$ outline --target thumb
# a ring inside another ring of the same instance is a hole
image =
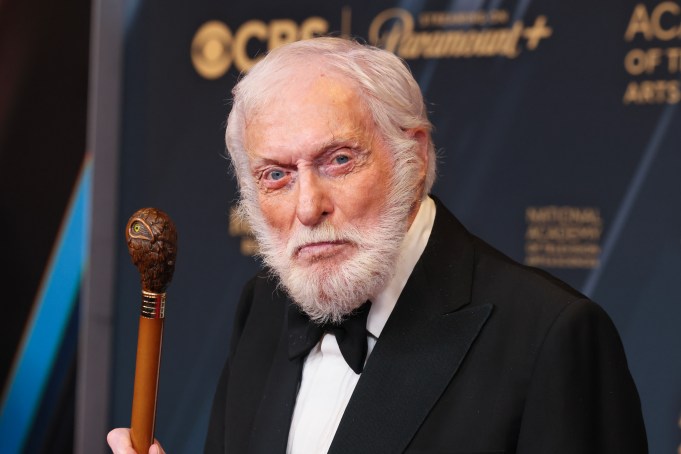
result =
[[[154,444],[150,447],[149,452],[149,454],[165,454],[165,452],[158,441],[154,439]]]

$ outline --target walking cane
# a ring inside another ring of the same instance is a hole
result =
[[[134,213],[129,220],[126,227],[126,238],[129,252],[133,263],[141,274],[142,300],[139,326],[131,422],[131,438],[133,447],[138,454],[146,454],[153,443],[159,371],[163,328],[165,312],[166,289],[172,278],[175,264],[177,237],[175,226],[167,214],[154,208],[143,208]]]

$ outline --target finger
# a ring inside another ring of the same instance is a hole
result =
[[[118,428],[110,431],[107,435],[107,442],[112,450],[113,454],[136,454],[132,446],[130,435],[130,430],[126,428]]]
[[[165,452],[162,447],[158,440],[154,439],[154,444],[150,447],[149,454],[165,454]]]

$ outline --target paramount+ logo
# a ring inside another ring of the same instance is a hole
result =
[[[267,23],[260,20],[251,20],[242,24],[233,32],[225,23],[215,20],[204,23],[197,31],[192,41],[191,48],[191,59],[194,67],[199,74],[206,79],[216,79],[222,76],[233,66],[240,72],[247,71],[259,60],[260,56],[249,54],[248,46],[252,39],[266,45],[268,50],[275,48],[286,43],[309,38],[327,33],[329,29],[329,24],[327,20],[315,16],[306,19],[299,23],[289,19],[276,19]]]
[[[368,24],[367,37],[369,43],[392,52],[406,60],[423,58],[430,59],[489,58],[494,57],[515,58],[525,50],[535,52],[540,43],[554,35],[546,16],[540,15],[534,18],[534,22],[526,23],[522,20],[512,20],[508,11],[503,9],[463,11],[427,11],[416,13],[400,8],[390,8],[379,13]],[[329,20],[314,15],[299,22],[289,19],[274,19],[268,22],[256,19],[245,22],[233,31],[223,22],[215,20],[204,23],[195,33],[191,46],[191,59],[196,71],[207,80],[221,78],[233,66],[238,72],[247,72],[266,51],[287,43],[330,33]],[[340,21],[342,36],[350,36],[352,12],[349,7],[342,7]]]

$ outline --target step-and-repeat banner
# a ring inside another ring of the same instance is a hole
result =
[[[156,432],[168,452],[199,452],[203,442],[213,390],[225,358],[235,304],[243,284],[258,268],[249,231],[232,216],[236,193],[222,138],[231,89],[240,72],[247,71],[264,52],[285,42],[327,33],[353,36],[396,53],[409,64],[425,95],[435,128],[434,139],[439,151],[439,175],[434,192],[474,232],[520,262],[544,268],[592,297],[610,313],[622,336],[630,365],[641,395],[652,453],[675,453],[681,440],[681,231],[681,7],[678,1],[529,1],[359,1],[231,2],[220,0],[194,2],[141,0],[130,3],[125,34],[119,209],[120,246],[117,254],[111,427],[129,424],[139,303],[139,276],[128,258],[123,229],[130,214],[144,206],[156,206],[173,216],[180,236],[175,278],[169,289]]]

